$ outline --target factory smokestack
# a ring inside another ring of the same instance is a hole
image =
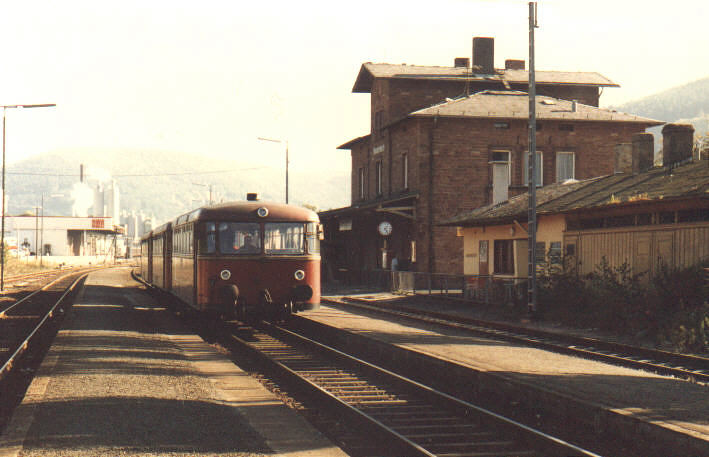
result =
[[[82,164],[80,164],[80,182],[83,183],[84,181],[84,165]]]

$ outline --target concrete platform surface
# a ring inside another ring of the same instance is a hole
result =
[[[164,307],[157,303],[130,278],[130,269],[120,268],[91,273],[26,395],[0,439],[0,456],[287,456],[321,457],[346,455],[312,427],[296,412],[289,408],[215,349],[185,329]]]
[[[304,317],[434,357],[452,361],[481,373],[493,375],[501,384],[513,383],[523,390],[530,386],[550,398],[555,395],[573,400],[587,406],[580,414],[593,414],[594,409],[605,411],[600,417],[613,418],[613,422],[596,424],[599,427],[627,426],[628,433],[642,435],[639,431],[656,435],[664,430],[674,432],[668,435],[693,442],[688,447],[706,449],[709,457],[709,386],[604,363],[556,353],[503,341],[495,341],[474,336],[463,331],[432,326],[392,322],[384,318],[322,305],[319,310],[302,313]],[[465,309],[458,309],[457,314],[465,314]]]

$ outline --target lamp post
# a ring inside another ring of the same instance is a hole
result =
[[[196,183],[194,182],[191,184],[204,187],[207,187],[209,191],[209,205],[211,206],[213,202],[213,186],[212,184],[208,184]]]
[[[0,105],[3,109],[3,119],[2,162],[2,198],[0,238],[0,291],[4,291],[4,274],[5,252],[5,241],[4,237],[5,231],[5,187],[6,165],[6,110],[14,108],[34,108],[55,107],[57,104],[27,104],[25,105]]]
[[[285,202],[287,205],[289,200],[288,198],[288,194],[289,182],[288,184],[289,176],[288,177],[289,169],[289,149],[287,140],[271,139],[270,138],[258,137],[258,140],[267,141],[277,143],[285,143],[286,148],[285,150],[286,154],[285,156],[286,160],[285,165]]]

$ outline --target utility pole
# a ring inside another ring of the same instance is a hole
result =
[[[529,118],[528,177],[529,190],[528,195],[528,311],[533,317],[537,312],[536,252],[536,233],[537,229],[536,206],[536,187],[537,183],[536,174],[536,99],[534,29],[538,27],[537,20],[537,2],[529,2]]]
[[[278,143],[285,143],[285,203],[288,204],[289,200],[289,145],[288,140],[274,139],[262,137],[258,137],[257,139],[263,141]]]
[[[6,186],[5,182],[6,172],[6,109],[29,108],[38,108],[55,107],[57,104],[26,104],[24,105],[0,105],[3,109],[3,124],[2,155],[2,181],[1,185],[2,189],[1,218],[0,229],[0,291],[4,291],[5,252],[5,214]]]

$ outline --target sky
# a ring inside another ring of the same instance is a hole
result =
[[[472,36],[495,36],[495,65],[504,68],[504,59],[528,59],[528,2],[515,0],[360,1],[257,1],[210,0],[34,1],[0,0],[0,104],[57,103],[57,108],[7,110],[7,159],[9,163],[56,150],[126,148],[188,152],[210,158],[232,159],[247,166],[283,167],[284,144],[259,141],[258,136],[288,141],[292,170],[314,170],[326,173],[347,173],[350,165],[349,152],[337,150],[337,146],[369,132],[369,95],[350,92],[362,62],[452,66],[454,57],[471,55]],[[599,72],[622,86],[603,90],[601,106],[616,105],[709,76],[708,35],[709,1],[675,0],[671,5],[657,1],[614,1],[540,0],[536,33],[536,69]]]

